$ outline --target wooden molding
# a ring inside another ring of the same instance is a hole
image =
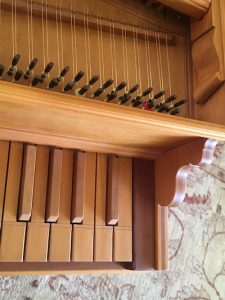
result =
[[[133,157],[139,157],[151,159],[155,159],[165,152],[172,148],[185,144],[194,140],[198,137],[209,138],[219,140],[225,140],[225,127],[223,126],[168,115],[145,111],[140,109],[134,109],[96,100],[96,101],[70,95],[63,95],[56,92],[51,92],[4,82],[0,82],[0,139],[7,140],[11,140],[69,148],[100,152],[111,153]]]
[[[207,12],[211,4],[211,0],[159,0],[161,3],[180,12],[189,16],[192,18],[197,19],[197,20],[203,17]]]

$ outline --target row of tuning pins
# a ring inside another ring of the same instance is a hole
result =
[[[135,97],[132,95],[139,90],[139,85],[137,84],[133,86],[127,91],[123,95],[119,96],[120,91],[126,88],[127,84],[123,81],[106,95],[104,101],[109,102],[113,102],[119,95],[118,104],[121,105],[129,104],[130,107],[139,107],[145,110],[174,115],[178,114],[180,111],[179,107],[187,102],[187,100],[183,99],[175,103],[173,103],[177,98],[174,94],[160,102],[159,99],[165,95],[165,90],[160,91],[151,97],[149,96],[153,90],[151,86]],[[28,66],[25,72],[17,68],[21,56],[17,53],[13,58],[10,65],[6,71],[8,76],[12,77],[12,82],[17,82],[23,78],[25,80],[29,80],[33,74],[33,71],[38,61],[37,57],[33,59]],[[98,75],[93,76],[86,84],[79,88],[78,89],[78,84],[85,74],[83,71],[79,71],[72,80],[65,85],[61,91],[63,93],[67,93],[73,89],[76,96],[86,96],[89,91],[93,88],[93,86],[99,79]],[[54,66],[54,62],[49,62],[40,75],[33,75],[30,86],[34,87],[44,82],[44,80],[48,77],[50,72]],[[70,68],[66,65],[57,76],[51,79],[47,86],[47,90],[52,90],[58,86],[61,81],[63,81]],[[105,93],[106,89],[113,85],[114,81],[109,79],[94,91],[90,97],[92,99],[96,99],[100,96]],[[6,68],[4,65],[0,64],[0,80]],[[147,95],[149,98],[146,100]]]

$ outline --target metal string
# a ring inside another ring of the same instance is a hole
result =
[[[12,0],[12,43],[13,57],[15,54],[15,47],[14,32],[14,0]]]
[[[116,45],[115,30],[115,25],[113,22],[113,28],[112,26],[113,34],[113,47],[114,59],[114,63],[115,79],[115,84],[117,87],[118,81],[118,73],[117,66],[116,51]]]
[[[136,44],[135,31],[134,24],[133,26],[133,39],[134,49],[135,63],[135,70],[136,78],[136,82],[138,82],[138,78],[137,63],[137,57]]]
[[[33,59],[34,55],[34,41],[33,26],[33,0],[31,0],[31,14],[30,18],[31,26],[31,56]]]
[[[90,43],[90,37],[89,22],[89,18],[88,9],[88,5],[87,8],[87,15],[86,19],[87,31],[87,36],[88,48],[88,52],[89,68],[89,75],[91,79],[92,74],[91,61],[91,52],[90,48],[91,50]]]
[[[63,36],[63,29],[62,14],[62,0],[60,2],[60,29],[61,45],[61,68],[65,67],[64,66],[64,51]]]
[[[46,63],[46,62],[45,55],[46,57],[45,50],[45,36],[44,21],[44,0],[42,0],[42,44],[43,60],[43,68],[45,67]]]
[[[46,28],[46,54],[47,62],[49,62],[49,46],[48,31],[48,0],[46,0],[46,18],[45,22]]]
[[[29,4],[29,0],[27,0],[27,17],[28,33],[28,64],[31,60],[31,45],[30,34],[31,36],[30,29],[30,13]]]
[[[57,42],[57,52],[58,68],[58,74],[60,74],[61,66],[60,57],[60,53],[59,38],[59,26],[58,22],[59,24],[58,19],[58,1],[56,1],[56,28],[57,40],[56,38]]]
[[[72,69],[74,75],[75,73],[75,68],[74,53],[74,40],[73,25],[73,10],[74,12],[73,7],[73,0],[71,0],[71,12],[70,16],[71,20],[70,19],[71,23],[71,41],[72,57]]]
[[[101,51],[100,36],[100,27],[99,18],[99,14],[98,12],[97,21],[97,25],[98,41],[98,54],[99,66],[100,82],[101,87],[103,83],[102,73],[101,58]]]
[[[136,39],[137,53],[137,57],[138,71],[139,75],[140,89],[142,92],[142,87],[141,74],[140,59],[139,42],[138,37],[137,26],[136,28]]]
[[[150,86],[153,87],[153,80],[152,73],[152,69],[151,60],[152,62],[151,57],[150,44],[150,40],[149,38],[147,39],[148,53],[149,68]],[[147,29],[147,34],[149,37],[149,32]],[[151,93],[151,96],[153,96],[153,90]]]
[[[102,22],[102,16],[100,19],[100,29],[101,45],[101,51],[102,67],[102,73],[103,81],[105,77],[104,74],[105,70],[104,69],[104,55],[103,48],[104,50],[103,45],[103,37]]]
[[[166,47],[167,59],[168,73],[169,89],[170,95],[172,95],[172,92],[171,79],[170,67],[169,56],[168,41],[168,36],[166,33]]]
[[[74,36],[74,42],[75,58],[75,69],[77,73],[78,69],[77,56],[77,42],[76,27],[76,16],[75,7],[76,1],[74,0],[72,0],[74,4],[74,12],[73,14],[74,18],[73,23],[74,27],[73,25],[74,34],[73,32]]]

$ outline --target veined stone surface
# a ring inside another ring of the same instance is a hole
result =
[[[210,300],[225,299],[225,144],[219,143],[216,149],[212,166],[193,167],[188,180],[185,202],[177,208],[170,208],[169,217],[169,236],[170,270],[162,272],[155,271],[117,275],[88,275],[34,276],[0,277],[0,299],[22,299],[26,300],[41,299],[72,299],[86,300],[97,299],[101,300],[120,299],[137,299],[156,300],[161,299],[178,300],[189,299]]]

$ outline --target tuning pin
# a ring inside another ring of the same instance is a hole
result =
[[[54,64],[55,63],[51,62],[49,63],[48,63],[43,71],[40,76],[43,80],[47,77],[49,73],[52,69],[54,65]]]
[[[32,73],[32,72],[38,61],[37,57],[36,59],[35,57],[31,62],[27,68],[27,69],[24,74],[24,79],[27,80],[28,80]]]
[[[165,104],[171,103],[172,101],[176,100],[177,96],[176,95],[172,95],[166,99],[162,102],[159,102],[161,103],[155,105],[154,109],[158,111],[159,111],[160,108],[163,107],[165,108]]]
[[[132,100],[130,106],[132,107],[136,107],[142,104],[143,103],[142,98],[141,96],[137,96],[136,98]]]
[[[183,99],[179,101],[178,102],[173,104],[174,107],[177,107],[187,103],[187,100],[185,99]]]
[[[75,83],[79,82],[83,77],[85,74],[83,71],[79,71],[76,75],[73,80]]]
[[[164,95],[165,95],[165,91],[163,90],[161,91],[156,94],[151,98],[147,100],[147,108],[151,110],[152,108],[156,106],[155,100],[156,100]]]
[[[35,75],[31,83],[31,86],[34,87],[39,83],[42,83],[43,81],[43,80],[39,75]]]
[[[8,74],[10,76],[12,76],[20,59],[20,54],[16,54],[13,58],[10,66],[8,69],[7,75]]]
[[[119,98],[119,100],[118,104],[120,104],[120,105],[124,104],[130,100],[131,98],[131,94],[138,90],[139,86],[137,83],[136,85],[135,85],[128,90],[124,95]]]
[[[111,79],[107,80],[102,86],[103,87],[98,88],[93,94],[91,97],[93,99],[94,99],[101,95],[105,90],[106,89],[113,84],[114,81]]]
[[[176,108],[167,113],[170,115],[176,115],[180,113],[180,109],[178,108]]]
[[[80,81],[83,77],[86,74],[82,71],[79,71],[71,82],[70,82],[63,88],[61,92],[64,93],[65,93],[73,89],[76,83]]]
[[[100,76],[96,75],[94,76],[90,79],[88,83],[79,89],[78,88],[75,92],[76,95],[81,96],[85,96],[87,92],[92,86],[93,85],[98,81],[99,77]]]
[[[23,71],[21,70],[17,70],[13,78],[13,82],[16,82],[20,80],[23,74]]]
[[[117,97],[119,91],[126,87],[127,83],[126,85],[126,82],[122,81],[113,91],[112,89],[112,92],[108,94],[105,100],[106,101],[108,102],[111,101]]]
[[[151,93],[152,91],[152,87],[150,87],[145,90],[139,95],[134,99],[132,99],[131,104],[130,106],[132,107],[136,107],[143,103],[143,99],[142,101],[143,97],[144,97]]]
[[[57,86],[58,86],[58,85],[60,82],[61,81],[65,78],[64,77],[68,72],[70,68],[68,67],[70,66],[67,66],[63,68],[63,69],[57,77],[52,79],[47,87],[47,89],[52,89]]]
[[[0,65],[0,80],[4,72],[5,68],[5,66],[1,64]]]

